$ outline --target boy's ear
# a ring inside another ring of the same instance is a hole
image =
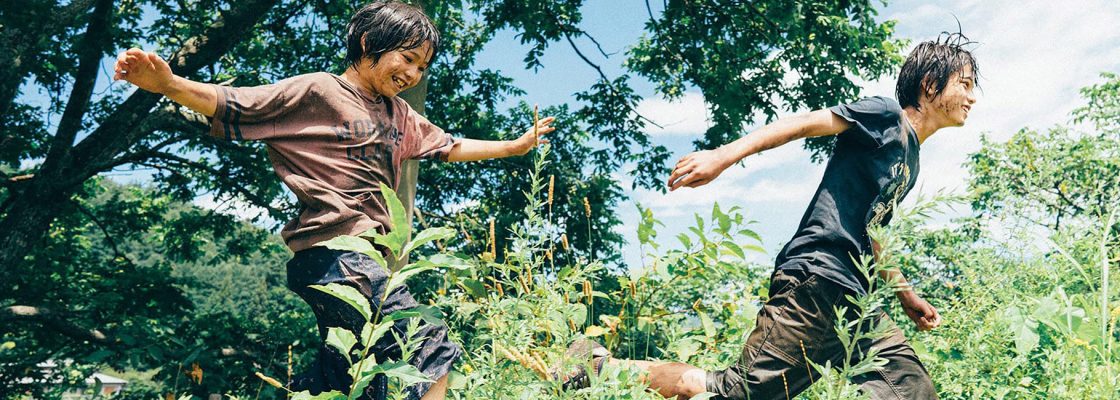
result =
[[[931,77],[928,75],[922,78],[921,85],[920,84],[921,90],[920,97],[925,97],[932,101],[936,96],[936,92],[935,83]]]

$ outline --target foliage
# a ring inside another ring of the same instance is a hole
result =
[[[194,392],[199,395],[256,389],[258,385],[247,376],[257,367],[283,369],[288,346],[296,343],[296,355],[315,345],[317,339],[305,305],[285,288],[282,266],[289,254],[274,236],[237,218],[178,203],[152,190],[97,180],[71,202],[67,215],[54,225],[45,245],[32,252],[33,263],[20,264],[2,284],[1,308],[32,304],[48,317],[8,320],[0,342],[11,343],[11,348],[0,352],[0,398],[23,392],[39,397],[50,387],[37,383],[20,383],[22,378],[49,379],[53,376],[36,365],[51,361],[92,372],[105,366],[135,374],[137,382],[152,382],[130,386],[132,392],[143,388]],[[218,230],[227,230],[233,238],[221,240]],[[180,229],[191,229],[192,235],[175,234]]]

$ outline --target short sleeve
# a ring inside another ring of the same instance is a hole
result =
[[[308,76],[299,76],[280,81],[273,84],[251,87],[233,87],[214,85],[217,93],[217,105],[215,113],[211,120],[210,134],[215,137],[230,140],[266,140],[274,138],[281,133],[277,131],[278,122],[290,111],[295,108],[308,92],[312,83]]]
[[[405,127],[406,145],[408,150],[406,154],[408,159],[427,159],[447,161],[449,153],[460,141],[429,121],[411,108],[403,100],[398,103],[408,111],[405,120]]]
[[[852,126],[840,136],[853,134],[858,142],[867,146],[879,148],[885,141],[883,136],[890,128],[898,126],[901,116],[901,108],[895,100],[879,96],[863,98],[857,102],[835,106],[828,109],[833,113],[849,122]]]

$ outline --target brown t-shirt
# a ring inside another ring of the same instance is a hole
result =
[[[216,113],[212,119],[211,135],[229,140],[260,140],[266,143],[270,159],[277,175],[296,196],[302,207],[300,215],[285,226],[281,234],[290,249],[299,251],[340,235],[355,235],[374,227],[384,232],[389,224],[388,213],[379,189],[381,182],[396,188],[403,159],[445,159],[458,141],[414,111],[400,98],[372,97],[339,77],[328,73],[314,73],[294,77],[269,85],[239,88],[216,86],[218,96]]]

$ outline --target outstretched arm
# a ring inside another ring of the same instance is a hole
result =
[[[119,54],[114,70],[113,80],[125,80],[144,90],[163,95],[180,104],[209,117],[214,115],[217,107],[217,93],[212,85],[191,81],[173,74],[167,62],[154,53],[146,52],[137,48],[133,48]]]
[[[668,181],[670,190],[675,190],[681,187],[697,187],[709,183],[721,174],[728,167],[744,158],[762,151],[778,147],[797,139],[838,134],[848,128],[848,122],[826,109],[822,109],[808,113],[781,119],[765,126],[733,142],[712,150],[699,151],[688,154],[677,163]]]
[[[555,117],[548,117],[538,121],[535,127],[531,127],[518,139],[506,141],[492,141],[468,139],[462,139],[448,154],[447,160],[452,162],[473,161],[524,155],[540,143],[547,143],[547,140],[540,137],[555,130],[550,124],[555,121]]]

